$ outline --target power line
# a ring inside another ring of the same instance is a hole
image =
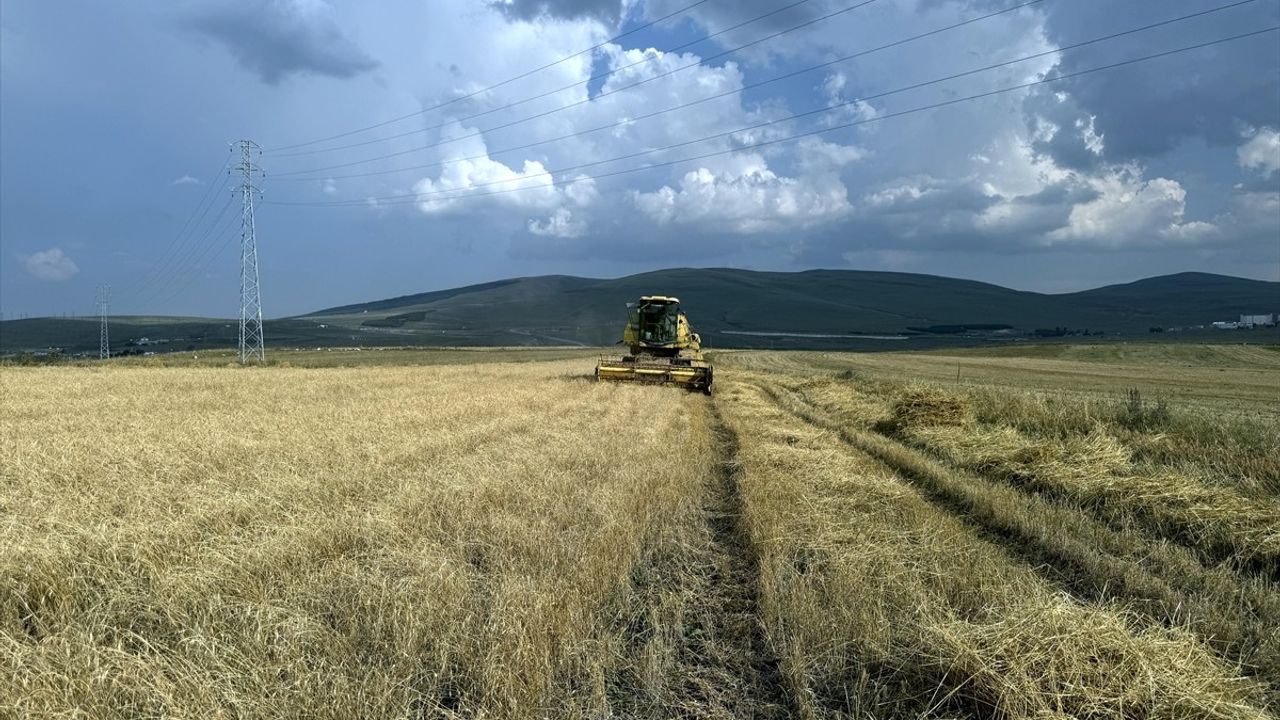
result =
[[[157,258],[156,262],[143,272],[125,294],[136,297],[143,287],[163,278],[167,269],[176,257],[182,253],[182,248],[185,244],[184,237],[190,229],[193,236],[214,204],[205,205],[212,196],[217,178],[223,174],[230,162],[230,154],[220,168],[212,175],[205,192],[178,232]],[[185,241],[191,240],[189,235]]]
[[[578,101],[466,136],[452,139],[446,142],[453,142],[496,130],[514,126],[628,90],[678,73],[815,24],[852,11],[873,3],[878,0],[863,0],[854,4],[770,34],[739,46],[706,57],[693,62],[630,84],[599,93],[593,97]],[[508,109],[567,90],[580,87],[595,80],[607,77],[634,66],[651,62],[658,56],[648,56],[643,60],[613,69],[555,89],[498,107],[458,118],[454,118],[446,122],[384,138],[349,145],[274,156],[283,157],[333,151],[385,141],[442,128],[454,122],[463,122]],[[437,146],[440,142],[355,162],[315,169],[311,172],[357,165],[407,154]],[[800,1],[698,40],[666,51],[670,53],[743,26],[809,1]]]
[[[1130,35],[1248,3],[1257,0],[1239,0],[1228,5],[1102,36],[1049,50],[935,79],[909,85],[892,90],[865,96],[804,112],[702,137],[605,159],[549,170],[543,174],[552,175],[654,154],[715,139],[722,138],[839,109],[921,88],[1068,51]],[[442,190],[376,198],[380,200],[392,200],[414,198],[456,192],[456,190]],[[535,175],[520,178],[500,180],[472,185],[469,189],[527,180]],[[368,200],[348,200],[311,203],[307,204],[362,204]]]
[[[1153,54],[1088,69],[944,101],[837,125],[695,156],[589,176],[581,176],[560,180],[550,179],[550,185],[560,186],[656,169],[778,144],[954,105],[1122,67],[1264,34],[1280,30],[1280,25]],[[296,206],[331,207],[363,205],[372,202],[389,205],[417,203],[420,198],[453,191],[434,191],[410,195],[368,198],[357,200],[322,202],[300,202],[276,201],[268,204]],[[480,193],[461,192],[444,200],[450,200],[495,195],[534,189],[529,187],[519,187]],[[564,169],[542,173],[549,176]]]
[[[298,171],[273,175],[273,179],[287,181],[313,181],[321,179],[347,179],[442,167],[458,163],[489,158],[503,153],[526,149],[624,126],[672,112],[730,96],[854,59],[892,48],[1041,3],[1046,0],[1029,0],[1023,3],[862,51],[857,52],[760,81],[744,85],[738,88],[660,110],[628,118],[612,123],[518,146],[496,149],[483,154],[400,168],[343,175],[326,175],[322,177],[297,177],[300,173],[312,171]],[[1250,3],[1256,0],[1242,0]]]
[[[153,273],[146,281],[138,283],[134,292],[135,297],[145,285],[155,282],[163,284],[167,278],[180,269],[185,261],[199,245],[221,218],[230,202],[228,201],[209,225],[204,225],[204,221],[216,203],[210,203],[201,214],[191,232],[177,247],[175,253],[153,269]],[[204,235],[200,235],[199,230],[202,226],[205,230]]]
[[[238,236],[234,229],[234,223],[229,223],[221,234],[216,237],[215,241],[210,243],[200,255],[191,272],[187,274],[185,280],[165,297],[161,298],[164,303],[184,293],[209,265],[213,261],[220,259],[228,248],[232,247],[232,241]],[[214,251],[211,255],[210,250]]]
[[[303,147],[349,136],[388,125],[427,113],[490,91],[545,70],[582,55],[593,52],[609,44],[689,11],[710,0],[698,0],[691,4],[619,34],[597,44],[494,84],[448,100],[418,111],[350,131],[301,143],[266,149],[264,152],[269,153]],[[794,4],[800,4],[810,0],[802,0]]]
[[[190,258],[190,263],[185,270],[176,270],[164,287],[148,298],[147,303],[164,304],[181,294],[205,269],[210,261],[221,256],[218,252],[209,255],[211,250],[225,249],[228,239],[236,237],[231,231],[235,224],[236,214],[228,214],[225,222],[218,226],[211,226],[202,239],[203,247]],[[232,200],[228,200],[228,208]],[[211,242],[204,243],[205,239]]]
[[[572,108],[593,102],[604,96],[621,92],[676,73],[729,53],[739,50],[747,46],[740,46],[719,55],[710,56],[695,63],[691,63],[672,70],[613,90],[608,93],[602,93],[594,98],[578,101],[537,114],[468,134],[419,146],[405,150],[361,160],[297,171],[291,171],[277,174],[272,177],[291,177],[305,174],[322,173],[329,170],[346,168],[404,155],[453,143],[472,138],[481,137],[488,133],[518,125]],[[1136,32],[1213,13],[1251,3],[1257,0],[1240,0],[1232,3],[1176,18],[1136,29],[1131,32]],[[844,9],[837,12],[846,12],[876,0],[867,1]],[[844,61],[844,59],[838,59],[827,64],[832,64]],[[427,129],[433,129],[445,126],[441,124]],[[909,38],[898,43],[910,42],[913,38]],[[859,55],[855,53],[845,59],[850,59]],[[983,16],[973,21],[984,19],[989,16]],[[866,54],[883,48],[863,52]],[[607,127],[616,127],[619,123],[615,123]],[[944,28],[935,32],[942,32],[949,28]],[[587,130],[582,133],[592,132],[595,130]],[[824,18],[819,18],[809,22],[814,22]]]
[[[137,300],[141,303],[149,303],[156,299],[181,277],[184,269],[193,257],[201,252],[201,247],[215,231],[227,226],[219,224],[227,214],[233,202],[233,198],[229,196],[226,201],[212,222],[205,229],[204,233],[186,247],[183,254],[172,267],[168,273],[145,295],[138,295]],[[193,239],[197,236],[193,235],[188,239]]]

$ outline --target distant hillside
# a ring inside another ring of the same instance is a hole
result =
[[[695,326],[714,346],[755,345],[797,341],[796,335],[905,335],[922,336],[963,335],[967,326],[980,335],[1008,325],[1007,335],[1057,328],[1115,334],[1145,333],[1152,327],[1182,327],[1206,324],[1248,312],[1280,311],[1280,284],[1200,273],[1185,273],[1071,294],[1051,295],[1013,290],[986,283],[918,274],[833,270],[817,270],[793,273],[714,269],[672,269],[607,280],[560,276],[531,277],[323,310],[304,317],[324,323],[401,335],[438,334],[456,343],[579,342],[595,346],[616,341],[626,304],[643,294],[668,294],[680,297]],[[807,338],[813,345],[838,338]]]
[[[113,354],[126,353],[164,352],[234,347],[238,344],[238,319],[118,316],[110,318],[110,335]],[[58,348],[68,353],[92,352],[95,356],[99,348],[99,324],[96,318],[32,318],[0,322],[0,351],[9,352]],[[292,347],[313,346],[343,346],[360,344],[362,333],[339,327],[321,328],[310,320],[282,319],[265,322],[265,333],[270,343]],[[145,338],[148,344],[140,344]]]
[[[1280,284],[1205,273],[1181,273],[1173,275],[1155,277],[1121,285],[1114,285],[1058,297],[1077,302],[1143,323],[1161,324],[1167,326],[1192,325],[1214,320],[1233,320],[1243,313],[1280,313]]]
[[[267,321],[267,342],[283,345],[609,345],[618,341],[627,303],[644,294],[677,295],[709,347],[807,347],[902,349],[1033,337],[1061,330],[1145,337],[1151,327],[1187,328],[1250,313],[1280,312],[1280,284],[1202,273],[1183,273],[1075,293],[1054,295],[1012,290],[987,283],[918,274],[836,270],[761,272],[730,269],[671,269],[612,279],[548,276],[512,279],[331,308],[295,318]],[[156,351],[235,345],[235,321],[197,318],[114,318],[112,339],[120,345],[144,336],[172,341]],[[0,323],[0,350],[58,347],[71,351],[97,349],[97,328],[92,320],[33,319]],[[1213,339],[1274,341],[1280,333],[1212,334]],[[1203,341],[1208,331],[1182,331]]]

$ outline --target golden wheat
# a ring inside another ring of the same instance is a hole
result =
[[[691,397],[628,387],[602,387],[565,377],[576,364],[342,370],[258,369],[5,370],[0,541],[0,712],[35,717],[75,712],[95,717],[426,717],[441,711],[507,717],[594,715],[609,708],[612,678],[646,674],[655,697],[672,668],[660,638],[633,638],[624,619],[632,611],[632,572],[657,543],[679,543],[698,520],[710,460],[707,430],[694,424]]]
[[[1240,677],[1188,632],[1138,622],[1118,608],[1075,601],[935,507],[883,465],[843,444],[827,430],[785,411],[760,388],[722,380],[722,398],[741,441],[741,485],[750,532],[760,546],[764,620],[780,652],[791,687],[809,717],[915,716],[937,712],[1000,717],[1265,717],[1258,688]]]
[[[963,370],[992,383],[941,386],[956,357],[743,352],[718,355],[720,394],[712,400],[667,389],[593,384],[581,351],[289,352],[273,367],[244,369],[213,356],[0,371],[0,716],[393,718],[682,717],[1261,718],[1280,697],[1280,593],[1266,573],[1275,555],[1275,458],[1240,457],[1276,426],[1264,406],[1244,404],[1245,386],[1269,355],[1217,353],[1228,366],[1226,390],[1211,387],[1216,371],[1179,368],[1161,382],[1194,384],[1188,404],[1154,414],[1116,392],[1144,372],[1133,365],[1103,383],[1124,356],[1087,360],[962,357]],[[1064,387],[1099,378],[1098,392]],[[1228,418],[1218,401],[1247,406]],[[1240,563],[1209,562],[1225,552]]]

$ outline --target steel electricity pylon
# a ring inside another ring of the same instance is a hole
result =
[[[109,324],[108,322],[110,295],[110,285],[99,285],[97,289],[96,302],[100,319],[100,359],[106,359],[110,358]]]
[[[239,351],[240,363],[247,363],[250,359],[265,360],[259,275],[254,218],[254,198],[260,191],[254,184],[255,176],[261,176],[261,168],[254,163],[254,157],[261,154],[260,146],[250,140],[242,140],[235,144],[240,148],[240,163],[232,169],[239,171],[241,178],[240,191],[242,198]]]

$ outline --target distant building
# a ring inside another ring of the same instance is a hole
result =
[[[1212,323],[1212,328],[1220,330],[1231,330],[1238,329],[1241,325],[1237,322],[1218,321]]]
[[[1239,327],[1268,327],[1276,325],[1276,316],[1273,314],[1260,314],[1256,315],[1241,315],[1238,324]]]

